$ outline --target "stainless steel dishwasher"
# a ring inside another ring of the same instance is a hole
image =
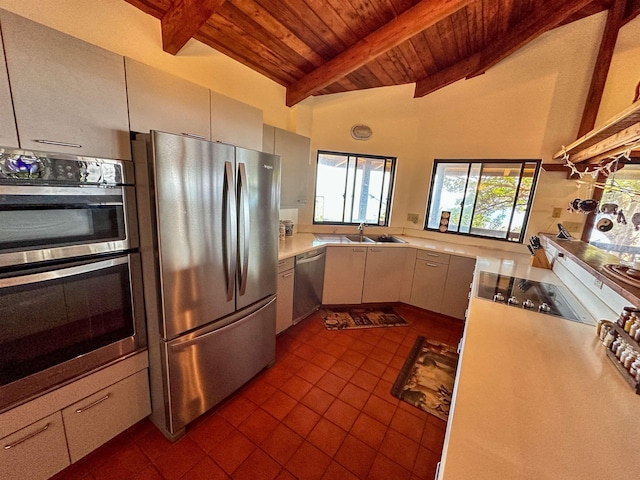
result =
[[[321,304],[322,299],[325,261],[325,248],[320,248],[295,256],[295,263],[294,291],[293,310],[293,324],[297,323],[318,309]]]

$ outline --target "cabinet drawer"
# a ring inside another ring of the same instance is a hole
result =
[[[292,325],[293,319],[293,298],[294,290],[295,270],[291,268],[278,274],[277,298],[276,309],[276,334],[280,333]]]
[[[46,479],[65,468],[70,464],[65,438],[65,433],[61,413],[58,411],[0,440],[0,477],[4,480],[21,480],[28,479],[33,480]]]
[[[294,268],[295,264],[295,257],[290,257],[288,258],[282,259],[278,261],[278,273],[281,273],[287,270]]]
[[[438,252],[432,251],[418,250],[416,258],[419,259],[426,260],[442,264],[449,264],[450,259],[450,255]]]
[[[147,369],[134,374],[62,410],[71,461],[76,462],[90,452],[151,413]]]

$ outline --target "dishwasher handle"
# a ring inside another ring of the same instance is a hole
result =
[[[321,260],[326,256],[326,252],[322,252],[318,254],[313,256],[308,257],[304,257],[300,259],[296,258],[296,260],[295,264],[298,265],[309,263]]]

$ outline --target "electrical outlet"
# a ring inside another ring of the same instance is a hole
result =
[[[555,218],[561,218],[562,208],[558,207],[555,207],[554,209],[553,207],[552,217]]]
[[[418,218],[419,218],[418,214],[414,213],[408,213],[407,216],[407,221],[417,224],[418,222]]]
[[[593,283],[596,288],[601,289],[602,289],[603,283],[603,282],[597,279],[594,279]]]

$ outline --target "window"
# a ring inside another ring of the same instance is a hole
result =
[[[474,236],[518,242],[522,242],[540,166],[540,160],[491,160],[436,160],[434,164],[425,229]]]
[[[637,200],[640,193],[640,165],[626,162],[624,168],[619,170],[617,166],[615,172],[608,176],[603,186],[602,197],[600,201],[598,210],[590,214],[596,216],[593,222],[593,227],[589,233],[589,243],[611,254],[619,257],[621,261],[630,262],[640,261],[640,205]]]
[[[392,189],[396,158],[325,151],[318,151],[317,162],[314,213],[314,224],[358,224],[363,222],[368,224],[386,226],[389,222]]]

